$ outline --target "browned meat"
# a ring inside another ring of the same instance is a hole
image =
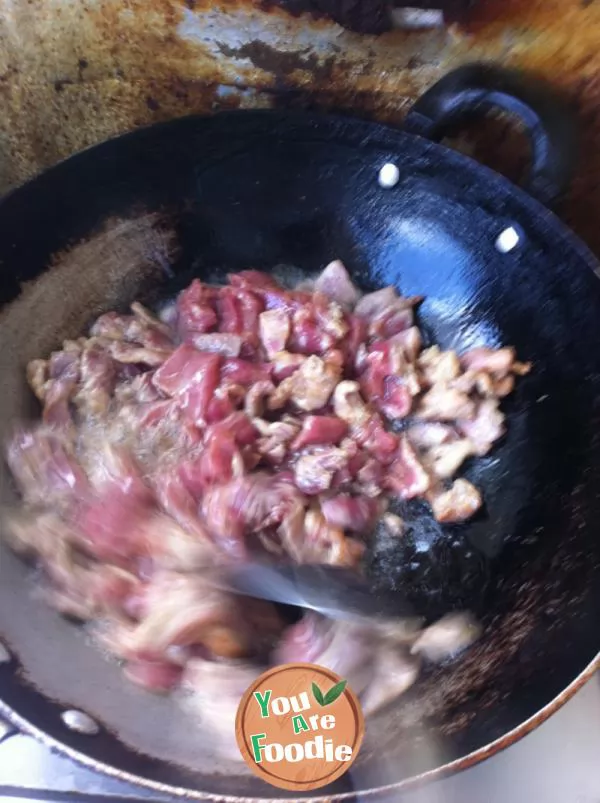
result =
[[[488,453],[494,442],[504,435],[504,424],[505,418],[499,407],[498,398],[487,398],[478,403],[475,414],[471,420],[459,418],[457,422],[458,428],[469,440],[473,446],[473,452],[478,455],[484,455]]]
[[[481,494],[471,483],[464,479],[456,479],[450,489],[445,491],[434,491],[428,496],[435,518],[442,523],[463,521],[471,517],[482,505]]]
[[[276,391],[269,400],[269,409],[277,410],[289,402],[299,409],[308,412],[320,409],[327,404],[339,381],[341,373],[339,366],[313,355],[307,358],[298,369],[289,377],[281,382]]]
[[[195,280],[158,316],[135,302],[129,314],[109,312],[99,317],[86,337],[64,342],[62,349],[27,366],[28,382],[42,406],[41,421],[17,430],[7,446],[7,460],[24,506],[6,525],[14,549],[37,557],[44,571],[48,599],[60,612],[101,623],[102,642],[125,661],[126,676],[146,689],[166,692],[183,682],[192,685],[209,710],[207,699],[221,681],[236,690],[235,698],[213,708],[231,715],[254,672],[244,660],[267,661],[278,639],[280,659],[316,661],[346,676],[370,713],[381,708],[415,681],[419,666],[418,654],[435,661],[469,643],[476,629],[473,622],[448,618],[420,634],[415,622],[339,625],[309,616],[285,633],[273,606],[227,595],[209,581],[222,564],[265,550],[280,559],[360,568],[369,534],[380,519],[392,537],[403,537],[403,519],[386,511],[391,499],[427,498],[438,522],[465,521],[483,505],[479,490],[457,475],[465,459],[486,454],[506,430],[500,401],[531,366],[517,362],[513,348],[475,348],[461,356],[433,345],[425,350],[414,313],[420,297],[405,298],[391,286],[361,296],[341,261],[334,261],[312,282],[292,290],[281,287],[271,276],[252,269],[235,274],[220,288]]]
[[[458,419],[472,420],[475,415],[475,402],[466,394],[444,383],[434,385],[421,399],[416,411],[418,417],[425,420],[454,421]]]
[[[347,458],[343,450],[335,447],[316,447],[313,452],[301,455],[294,464],[295,482],[298,488],[307,495],[316,495],[330,488],[335,472],[339,471],[345,466]]]
[[[481,627],[469,613],[453,613],[445,616],[422,632],[411,647],[412,654],[419,654],[433,662],[439,662],[464,650],[477,640],[481,633]]]

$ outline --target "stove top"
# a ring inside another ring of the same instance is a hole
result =
[[[557,713],[532,733],[510,748],[467,771],[401,796],[389,797],[384,803],[517,803],[600,803],[600,675],[596,675]],[[0,800],[36,800],[67,801],[93,799],[97,801],[133,800],[174,802],[180,798],[171,798],[94,773],[59,755],[53,753],[30,737],[22,734],[11,734],[0,729]],[[367,803],[367,799],[357,798],[357,803]]]

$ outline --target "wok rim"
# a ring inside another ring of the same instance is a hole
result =
[[[453,775],[476,765],[516,743],[546,721],[569,701],[600,669],[600,650],[596,655],[564,689],[545,705],[518,725],[492,741],[458,758],[431,769],[396,782],[363,790],[292,799],[273,796],[267,797],[224,795],[161,782],[117,768],[69,746],[47,733],[19,714],[0,697],[0,716],[24,734],[34,738],[48,748],[72,760],[77,764],[105,776],[163,794],[184,799],[206,801],[210,803],[330,803],[353,800],[357,795],[373,798],[393,792],[403,792]],[[37,179],[50,173],[59,172],[66,166],[90,155],[108,145],[140,135],[175,127],[179,124],[214,120],[218,118],[286,118],[300,122],[334,126],[341,125],[358,127],[374,138],[379,134],[386,140],[382,145],[391,148],[401,144],[395,137],[414,139],[437,152],[454,168],[466,165],[478,170],[483,180],[487,179],[501,187],[548,224],[568,245],[594,274],[600,280],[600,264],[597,257],[580,237],[551,210],[522,188],[492,168],[457,150],[396,126],[339,114],[273,109],[225,111],[210,115],[189,115],[146,126],[103,140],[71,155],[28,179],[25,183],[11,189],[0,198],[0,217],[5,203],[10,203],[11,198],[35,184]]]
[[[460,758],[397,782],[369,789],[322,796],[297,798],[295,803],[332,803],[336,801],[352,801],[357,795],[372,798],[392,792],[403,792],[434,781],[438,781],[474,766],[506,749],[537,728],[561,708],[587,683],[600,668],[600,651],[585,669],[558,695],[535,714],[513,729],[484,746]],[[171,796],[216,803],[293,803],[294,799],[274,797],[243,797],[208,793],[183,787],[174,786],[133,774],[96,760],[66,745],[45,733],[0,700],[0,714],[23,733],[32,737],[50,749],[56,751],[88,769],[124,782]]]

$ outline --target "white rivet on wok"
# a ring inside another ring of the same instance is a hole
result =
[[[392,163],[386,163],[379,169],[378,179],[379,185],[383,188],[392,188],[398,184],[400,177],[400,172],[397,166]]]
[[[7,648],[0,642],[0,663],[9,663],[11,660],[11,655]]]
[[[518,233],[515,228],[511,226],[503,230],[498,236],[495,242],[495,246],[498,251],[502,253],[507,253],[515,248],[518,243],[520,238]]]
[[[62,720],[69,729],[86,735],[94,735],[98,733],[100,729],[97,723],[86,713],[73,709],[63,712],[61,715]]]

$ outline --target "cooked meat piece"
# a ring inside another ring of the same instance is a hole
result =
[[[435,422],[417,422],[412,424],[407,430],[406,434],[412,445],[419,449],[427,449],[454,441],[458,436],[455,429],[451,426]]]
[[[283,309],[274,309],[263,312],[259,317],[259,327],[260,339],[267,355],[271,360],[277,353],[285,351],[286,344],[290,334],[290,320],[288,312]]]
[[[208,649],[219,648],[226,657],[239,657],[250,653],[252,648],[241,628],[239,604],[236,599],[216,590],[199,576],[183,575],[164,572],[154,575],[150,584],[146,587],[144,617],[138,624],[123,629],[120,635],[120,653],[127,658],[150,652],[163,657],[170,646],[205,645]]]
[[[328,302],[324,299],[319,299],[316,293],[314,306],[316,322],[320,329],[331,336],[335,342],[339,342],[348,332],[349,328],[342,306],[335,302]]]
[[[382,521],[387,531],[392,535],[398,537],[402,536],[404,532],[404,522],[402,518],[396,514],[387,511],[382,517]]]
[[[345,536],[342,529],[327,522],[321,511],[315,508],[306,513],[304,524],[305,541],[301,550],[302,562],[319,563],[342,566],[356,567],[360,562],[364,553],[364,544],[350,537]]]
[[[313,416],[309,415],[302,421],[302,429],[292,444],[292,449],[297,451],[308,446],[321,445],[329,444],[333,445],[337,444],[344,438],[348,431],[348,427],[346,423],[335,416]]]
[[[141,305],[135,304],[134,315],[122,315],[112,312],[100,316],[90,329],[90,333],[93,338],[99,338],[133,344],[150,349],[172,348],[173,338],[171,331],[164,323],[156,319],[148,311],[143,309]]]
[[[452,477],[460,467],[466,459],[476,453],[471,440],[464,438],[455,441],[434,446],[424,453],[422,458],[425,465],[438,479],[446,479]]]
[[[132,682],[150,691],[158,693],[165,693],[176,687],[181,681],[183,670],[179,665],[162,660],[140,660],[128,661],[124,667],[124,674]]]
[[[259,418],[254,418],[253,423],[260,433],[262,437],[258,439],[256,444],[258,453],[269,462],[277,464],[282,462],[288,453],[290,446],[290,442],[298,435],[300,424],[292,421],[285,421],[269,422]]]
[[[131,403],[135,404],[156,401],[163,398],[152,382],[153,374],[149,373],[142,373],[132,378],[125,380],[116,386],[114,392],[114,398],[118,404],[123,404]]]
[[[278,381],[285,379],[293,373],[308,359],[305,355],[299,354],[295,354],[285,351],[280,351],[272,356],[273,374],[274,378]]]
[[[88,487],[87,479],[67,442],[58,434],[48,429],[41,428],[31,432],[19,430],[10,441],[7,451],[7,461],[13,476],[25,501],[29,503],[48,505],[75,497],[80,499],[85,497]]]
[[[490,374],[497,378],[503,378],[511,371],[515,362],[515,351],[512,347],[508,347],[497,349],[493,349],[485,347],[478,347],[464,354],[461,358],[461,362],[464,367],[473,371],[482,371]]]
[[[239,385],[244,387],[248,387],[259,381],[268,381],[271,377],[272,367],[270,363],[263,363],[253,362],[240,358],[228,358],[223,363],[221,371],[221,376],[222,382],[228,385]]]
[[[442,523],[450,523],[463,521],[473,516],[482,505],[482,499],[480,493],[471,483],[464,479],[456,479],[449,490],[442,491],[435,490],[428,496],[435,518]]]
[[[371,337],[379,337],[388,338],[410,329],[413,325],[414,321],[413,307],[420,302],[421,298],[404,298],[398,295],[393,287],[388,287],[364,296],[360,299],[355,308],[355,314],[365,318],[369,320],[368,332]]]
[[[294,464],[295,483],[302,492],[309,495],[316,495],[330,488],[334,473],[343,468],[347,460],[346,454],[341,449],[334,447],[321,447],[311,453],[301,455]]]
[[[356,491],[370,498],[376,498],[382,494],[384,473],[386,468],[377,460],[373,458],[367,458],[364,463],[356,472],[355,481],[354,485]]]
[[[343,263],[339,259],[328,264],[315,282],[314,289],[327,296],[330,300],[334,301],[344,308],[351,310],[360,298],[360,294],[358,290],[354,285]]]
[[[225,357],[238,357],[240,353],[243,343],[243,339],[240,335],[228,333],[201,333],[189,335],[188,341],[199,351],[219,354]]]
[[[311,356],[289,377],[283,380],[269,400],[269,409],[275,410],[280,408],[289,402],[299,409],[308,412],[322,408],[327,404],[339,381],[341,372],[339,367],[316,356]]]
[[[425,630],[413,644],[411,650],[411,654],[419,654],[432,662],[440,662],[461,652],[473,644],[481,634],[481,627],[470,614],[461,612],[446,615]]]
[[[354,692],[360,695],[368,685],[372,669],[373,641],[368,629],[358,625],[338,622],[334,624],[318,615],[308,613],[297,624],[287,629],[275,655],[275,663],[304,662],[314,663],[327,668],[346,679]]]
[[[189,345],[182,345],[154,372],[153,381],[156,388],[166,395],[178,398],[185,416],[197,426],[204,426],[207,420],[208,408],[219,382],[220,355],[200,352]]]
[[[403,499],[408,499],[424,495],[430,486],[430,479],[427,472],[422,466],[416,453],[405,436],[400,438],[399,447],[394,460],[389,467],[384,478],[384,485],[396,495]]]
[[[27,366],[27,379],[30,386],[38,399],[43,402],[46,391],[46,386],[48,379],[48,361],[41,359],[37,359],[31,361]]]
[[[447,421],[452,422],[459,418],[469,420],[474,418],[476,409],[475,404],[466,394],[443,383],[439,383],[433,386],[421,399],[416,411],[417,418],[427,420]]]
[[[280,523],[297,497],[297,492],[292,485],[278,483],[265,473],[256,473],[237,478],[228,483],[208,489],[203,497],[201,506],[203,517],[218,543],[228,543],[233,541],[241,544],[244,534],[255,532]]]
[[[64,542],[75,543],[77,538],[68,525],[54,510],[41,507],[14,511],[6,511],[1,518],[5,534],[13,549],[18,552],[27,555],[38,555],[44,560],[50,559],[54,556],[58,546]]]
[[[244,411],[249,418],[256,418],[262,416],[268,403],[268,400],[275,391],[275,387],[270,380],[262,380],[255,383],[248,389],[244,405]]]
[[[459,418],[457,422],[458,429],[468,438],[473,447],[474,454],[483,455],[487,454],[496,440],[503,436],[505,430],[504,423],[505,419],[504,415],[499,409],[499,402],[494,397],[480,401],[471,420]]]
[[[441,351],[438,346],[433,346],[421,352],[418,361],[418,365],[428,385],[433,386],[439,383],[448,383],[457,378],[461,371],[461,367],[459,359],[454,351]]]
[[[177,524],[171,517],[157,513],[146,523],[146,536],[154,562],[158,568],[173,571],[187,572],[210,567],[220,560],[218,547],[210,540],[208,533],[203,537],[199,537],[198,532],[189,532]]]
[[[415,362],[422,348],[422,339],[420,331],[417,326],[413,326],[405,330],[397,333],[390,338],[392,342],[402,347],[406,358],[411,362]]]
[[[117,378],[116,367],[112,358],[102,349],[92,342],[82,353],[80,363],[80,380],[78,392],[74,398],[74,402],[85,415],[104,415],[108,410]]]
[[[363,497],[354,497],[348,494],[339,494],[332,497],[323,499],[321,503],[321,511],[328,524],[335,527],[360,533],[368,533],[373,526],[377,517],[380,512],[381,506],[376,500]]]
[[[374,664],[374,672],[366,689],[361,697],[362,712],[367,716],[371,716],[394,701],[413,685],[417,678],[420,670],[420,663],[412,656],[404,654],[401,650],[387,646],[378,647]]]
[[[340,382],[335,388],[333,396],[333,405],[336,416],[340,419],[344,421],[352,427],[359,427],[365,425],[370,418],[370,413],[360,393],[360,387],[357,382],[345,380]]]

